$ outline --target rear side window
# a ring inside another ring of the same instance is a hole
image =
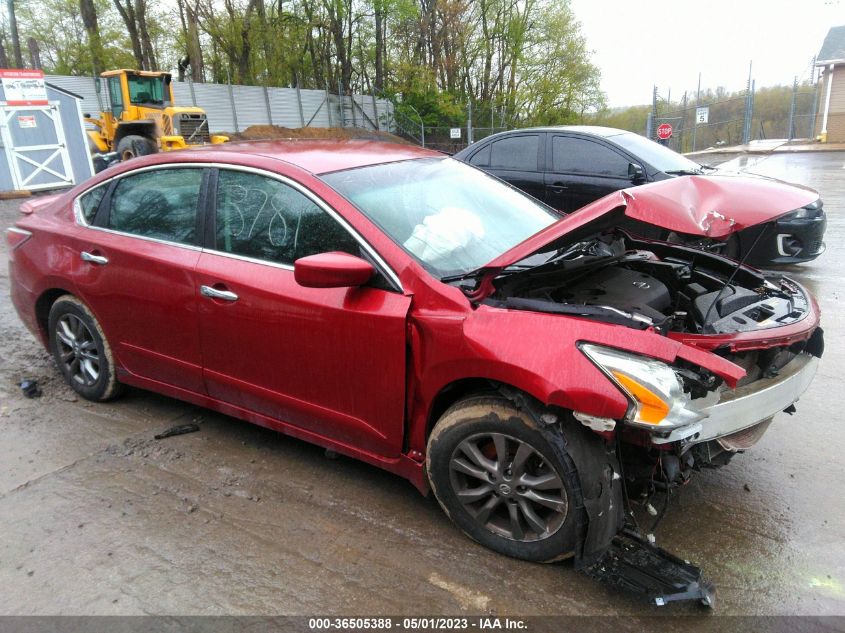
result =
[[[539,135],[522,135],[503,139],[493,142],[491,149],[490,162],[490,167],[504,169],[524,171],[537,171],[538,163]]]
[[[629,161],[622,155],[604,145],[590,140],[572,137],[554,136],[552,142],[552,157],[553,171],[559,173],[579,173],[627,178]]]
[[[480,166],[488,166],[490,163],[491,147],[492,146],[488,145],[475,153],[471,158],[469,162],[473,165]]]
[[[360,256],[359,244],[336,220],[301,192],[280,181],[252,173],[221,170],[218,179],[215,246],[219,251],[290,265],[298,258],[325,252],[340,251]]]
[[[79,202],[83,218],[87,224],[92,224],[104,196],[107,190],[107,185],[102,185],[89,191],[80,197]]]
[[[196,217],[203,169],[182,169],[154,170],[122,178],[118,183],[111,197],[108,228],[135,235],[186,244],[196,244]]]

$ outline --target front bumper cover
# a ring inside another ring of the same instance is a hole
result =
[[[723,392],[719,402],[701,410],[707,417],[696,423],[675,429],[663,436],[653,435],[652,442],[657,445],[681,442],[688,446],[716,439],[736,433],[767,420],[796,402],[807,389],[812,381],[818,366],[819,358],[803,352],[781,369],[777,376],[757,380],[749,384]]]

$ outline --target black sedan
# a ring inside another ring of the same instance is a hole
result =
[[[614,191],[682,175],[703,175],[715,178],[730,178],[730,174],[696,163],[673,151],[638,134],[618,129],[594,126],[564,126],[513,130],[488,137],[456,154],[455,158],[485,170],[561,211],[572,212]],[[750,227],[737,233],[724,242],[688,235],[664,232],[651,225],[630,222],[629,230],[645,236],[680,242],[715,251],[738,259],[744,257],[748,263],[759,266],[791,264],[813,260],[825,250],[823,239],[826,221],[821,198],[810,204],[781,216],[775,223]]]

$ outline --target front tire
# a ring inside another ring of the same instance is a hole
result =
[[[153,140],[143,136],[137,135],[127,135],[119,141],[116,150],[121,161],[125,161],[140,156],[150,155],[158,151],[156,144]]]
[[[464,400],[451,407],[435,425],[428,442],[426,464],[432,489],[444,511],[460,529],[472,539],[502,554],[534,562],[552,562],[574,554],[577,536],[577,512],[571,470],[563,465],[532,418],[504,398],[484,396]]]
[[[58,366],[66,381],[77,394],[91,401],[107,401],[119,395],[122,386],[116,380],[114,369],[115,365],[111,349],[97,320],[84,303],[72,295],[64,295],[55,301],[50,310],[48,322],[50,349]]]

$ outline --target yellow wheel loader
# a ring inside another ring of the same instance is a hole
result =
[[[97,127],[88,131],[92,152],[100,157],[99,163],[104,166],[116,160],[127,160],[136,156],[197,146],[210,143],[214,144],[226,142],[229,137],[210,134],[206,113],[202,108],[174,106],[171,73],[122,69],[104,72],[101,76],[105,82],[111,109],[100,113],[99,119],[87,114],[83,118]]]

